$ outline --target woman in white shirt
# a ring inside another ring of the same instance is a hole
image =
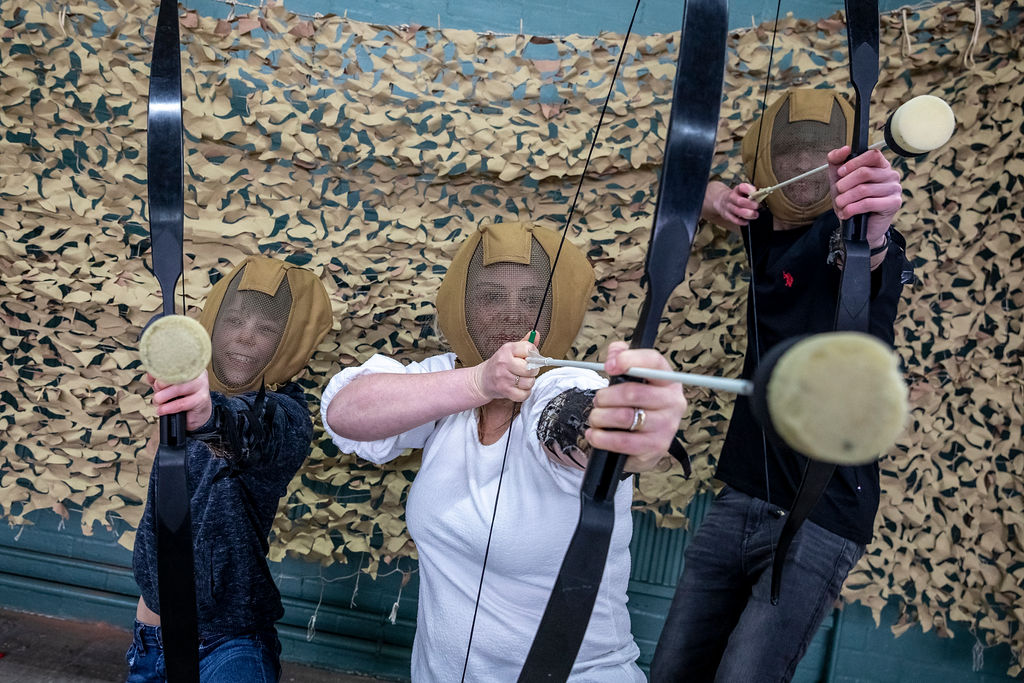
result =
[[[409,448],[423,448],[423,460],[407,500],[406,519],[419,553],[421,581],[411,672],[414,681],[461,680],[479,681],[514,681],[525,659],[579,516],[582,474],[591,447],[628,454],[626,471],[650,470],[665,456],[687,406],[679,384],[628,382],[611,386],[595,372],[561,368],[537,374],[524,360],[530,351],[561,358],[569,350],[588,306],[594,275],[584,255],[567,242],[558,255],[559,235],[544,228],[514,222],[483,226],[460,247],[437,295],[438,322],[453,351],[406,365],[379,355],[335,375],[324,392],[321,411],[327,431],[341,450],[382,464]],[[629,561],[631,486],[620,486],[616,496],[616,522],[601,587],[571,679],[590,682],[643,681],[626,607]],[[609,345],[605,369],[612,375],[638,366],[668,369],[669,363],[654,349],[630,349],[621,341]],[[478,607],[478,588],[493,517],[493,533]],[[467,647],[474,618],[472,650],[467,661]],[[548,290],[551,261],[557,263]]]

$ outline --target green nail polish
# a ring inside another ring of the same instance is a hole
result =
[[[531,330],[530,335],[529,333],[528,341],[531,343],[535,343],[537,334],[536,330]]]

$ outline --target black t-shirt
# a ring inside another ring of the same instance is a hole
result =
[[[827,263],[830,237],[840,222],[832,211],[822,215],[811,226],[783,231],[773,231],[771,214],[764,210],[750,226],[752,235],[748,244],[755,291],[748,295],[747,317],[748,341],[743,377],[751,378],[758,359],[776,344],[794,336],[832,331],[840,280],[839,268]],[[715,476],[734,488],[787,510],[791,509],[807,459],[793,450],[762,438],[762,430],[752,415],[748,398],[738,396]],[[863,545],[871,541],[879,498],[879,478],[877,462],[866,465],[837,467],[828,487],[808,518],[826,529]],[[894,338],[894,321],[907,267],[903,239],[895,230],[884,263],[872,272],[869,332],[892,346]],[[760,353],[754,351],[754,303]]]

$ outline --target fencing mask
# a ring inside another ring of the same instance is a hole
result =
[[[540,310],[537,345],[543,355],[561,358],[568,352],[582,323],[594,282],[593,270],[583,253],[567,241],[557,261],[550,291],[545,298],[545,289],[559,248],[560,234],[548,229],[523,223],[499,223],[482,226],[464,242],[457,252],[439,289],[436,304],[440,329],[463,366],[474,366],[489,358],[503,343],[521,340],[534,326]]]
[[[211,335],[212,354],[209,370],[210,389],[228,394],[238,394],[258,389],[264,381],[270,390],[291,380],[303,369],[331,326],[332,312],[326,290],[313,272],[280,260],[261,256],[250,256],[213,287],[199,320]]]
[[[788,90],[764,111],[763,125],[755,121],[742,140],[742,157],[748,178],[759,188],[772,186],[827,162],[827,152],[851,143],[854,113],[848,102],[833,90],[802,88]],[[780,189],[764,199],[774,217],[794,225],[806,225],[831,207],[828,179],[826,173],[818,173]]]

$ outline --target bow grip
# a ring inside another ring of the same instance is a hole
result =
[[[613,500],[619,481],[623,478],[624,466],[628,456],[599,449],[594,449],[591,454],[585,472],[582,484],[582,495],[600,502],[604,502]],[[643,381],[642,379],[623,375],[617,375],[609,378],[609,385],[619,384],[628,381]]]

